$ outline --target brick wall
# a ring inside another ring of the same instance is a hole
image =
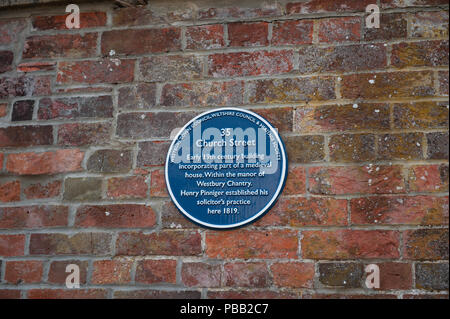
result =
[[[64,6],[6,9],[0,15],[0,298],[116,298],[143,297],[202,298],[255,297],[279,298],[378,297],[395,298],[448,297],[448,3],[440,0],[315,0],[292,3],[249,1],[207,1],[197,2],[151,1],[148,7],[114,9],[112,2],[81,6],[81,30],[67,30],[64,25]],[[203,111],[222,106],[235,106],[252,110],[268,119],[281,133],[287,149],[290,165],[286,187],[276,206],[262,219],[245,228],[231,231],[213,231],[200,228],[183,218],[166,195],[163,171],[170,132]],[[381,29],[366,29],[364,8],[373,1],[382,8]],[[65,265],[74,263],[81,267],[81,290],[65,289]],[[366,289],[364,266],[377,263],[381,273],[381,289]]]

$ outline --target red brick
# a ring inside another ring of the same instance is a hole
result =
[[[133,26],[155,24],[160,24],[166,22],[164,20],[165,16],[161,16],[151,10],[147,7],[138,6],[136,7],[129,7],[119,8],[113,11],[112,20],[114,26]]]
[[[136,271],[136,277],[135,281],[139,283],[152,284],[156,284],[167,283],[176,284],[176,271],[177,261],[169,259],[164,259],[162,260],[141,260],[137,262]]]
[[[209,75],[215,78],[242,76],[271,75],[291,72],[293,69],[293,51],[281,50],[269,52],[267,51],[247,52],[225,53],[221,53],[210,55],[208,59],[208,65]]]
[[[409,230],[404,232],[403,237],[403,259],[422,260],[448,260],[449,256],[449,233],[448,229],[419,229],[417,230]]]
[[[168,197],[167,189],[165,179],[165,174],[164,170],[156,170],[151,173],[150,182],[150,197]]]
[[[181,34],[180,29],[171,27],[172,28],[152,29],[140,29],[118,30],[107,31],[102,34],[102,39],[101,44],[102,54],[107,55],[112,51],[120,55],[137,55],[151,53],[160,53],[181,50]]]
[[[32,25],[34,29],[39,30],[62,30],[67,29],[66,24],[66,19],[68,15],[58,15],[56,16],[39,16],[33,17]],[[106,12],[80,12],[80,29],[98,27],[106,25]]]
[[[0,128],[0,147],[21,147],[30,146],[45,145],[49,145],[53,144],[53,131],[52,126],[9,126],[11,127]]]
[[[203,288],[220,287],[221,285],[222,277],[221,266],[218,264],[211,264],[195,262],[190,263],[183,263],[181,273],[182,282],[189,287],[205,287]]]
[[[156,55],[158,56],[145,57],[140,61],[139,68],[140,77],[143,81],[150,82],[181,81],[189,81],[201,79],[203,76],[203,59],[201,56],[193,55]]]
[[[246,19],[267,17],[280,16],[282,15],[281,6],[275,3],[266,3],[263,5],[254,7],[248,6],[236,6],[230,5],[220,6],[201,9],[198,12],[198,20],[207,20],[211,19],[220,20],[232,18],[239,19]]]
[[[114,298],[121,299],[200,299],[201,295],[200,291],[180,290],[156,290],[145,289],[141,290],[122,290],[124,291],[119,290],[114,292]]]
[[[286,230],[251,231],[249,230],[235,230],[226,232],[206,232],[206,254],[211,258],[241,258],[245,259],[254,258],[264,258],[268,259],[275,258],[296,258],[298,246],[297,232]]]
[[[35,76],[25,75],[16,76],[0,78],[0,99],[18,97],[26,96],[30,96],[51,95],[51,90],[52,76],[47,75]]]
[[[261,288],[266,287],[270,285],[271,277],[269,272],[265,263],[253,262],[236,262],[234,263],[226,263],[224,266],[224,285],[230,287],[242,287]]]
[[[68,235],[70,234],[52,233],[48,234],[42,233],[31,234],[29,252],[30,250],[30,255],[103,255],[110,254],[111,250],[111,235],[106,233],[89,233],[85,232]]]
[[[360,17],[344,17],[342,18],[336,18],[319,20],[319,34],[318,34],[320,42],[336,42],[355,41],[359,41],[361,37],[361,21],[362,21]]]
[[[412,288],[412,264],[408,263],[390,262],[388,263],[382,263],[378,264],[380,271],[380,290],[407,290]]]
[[[294,116],[294,131],[302,133],[311,133],[341,131],[373,129],[378,130],[386,130],[390,128],[389,121],[389,106],[386,104],[368,104],[364,103],[358,104],[354,103],[340,106],[332,105],[327,105],[311,107],[297,107]]]
[[[448,198],[440,197],[423,196],[403,197],[388,197],[382,196],[380,197],[357,198],[351,200],[351,219],[353,224],[374,225],[374,224],[381,225],[437,225],[448,224]]]
[[[157,255],[180,256],[193,256],[201,254],[202,250],[201,245],[201,237],[199,233],[195,231],[161,231],[149,234],[145,234],[137,232],[125,232],[119,234],[116,244],[117,255],[128,255],[132,256],[137,255]]]
[[[110,123],[72,123],[70,124],[63,124],[58,127],[58,145],[65,146],[73,146],[96,145],[104,145],[110,143],[111,127]]]
[[[302,14],[311,13],[334,12],[344,12],[361,11],[365,11],[366,6],[372,3],[370,0],[337,0],[333,1],[325,0],[310,0],[306,2],[293,2],[287,4],[287,14],[295,14],[299,13]]]
[[[63,150],[58,150],[54,152],[50,152],[34,153],[35,152],[10,154],[7,156],[6,170],[12,173],[22,175],[31,175],[54,174],[78,171],[82,169],[81,164],[85,153],[76,149],[67,149]]]
[[[64,206],[40,206],[36,205],[34,206],[12,207],[4,207],[0,208],[0,228],[10,229],[31,228],[41,228],[62,227],[67,226],[68,218],[68,208]]]
[[[409,172],[409,179],[408,179],[410,191],[419,192],[447,192],[449,189],[449,167],[445,163],[440,165],[423,165],[410,167]]]
[[[272,45],[295,45],[308,44],[312,43],[313,31],[313,21],[306,20],[302,20],[298,21],[293,20],[291,21],[278,21],[274,22],[273,27],[272,39],[271,41]]]
[[[402,173],[401,167],[397,166],[375,166],[369,165],[367,166],[345,167],[314,167],[309,169],[309,189],[312,193],[321,194],[356,194],[360,193],[364,194],[371,193],[378,194],[405,193],[405,185]]]
[[[290,166],[289,170],[285,185],[283,192],[284,195],[291,195],[302,194],[306,193],[306,172],[305,168],[300,166],[294,167]]]
[[[432,67],[441,66],[448,66],[448,61],[449,41],[424,41],[422,42],[410,42],[408,43],[404,42],[393,45],[391,55],[391,65],[401,68],[410,66],[413,67],[428,66]]]
[[[0,235],[0,256],[12,257],[13,256],[23,256],[24,254],[25,242],[25,235]]]
[[[52,261],[49,269],[48,276],[48,283],[64,284],[66,283],[66,279],[70,272],[66,272],[66,267],[70,264],[74,264],[78,266],[80,271],[80,285],[86,284],[88,268],[88,261],[84,260],[85,261],[75,260],[65,260],[61,261]]]
[[[225,46],[224,37],[224,29],[222,25],[204,25],[200,26],[194,26],[186,28],[186,49],[200,50],[205,49],[205,50],[216,49],[221,48]]]
[[[287,262],[289,263],[274,263],[270,268],[274,278],[274,284],[280,287],[299,288],[313,288],[314,276],[315,272],[313,263]]]
[[[108,179],[108,185],[107,196],[111,198],[123,199],[132,198],[146,198],[147,194],[148,185],[146,183],[146,178],[142,176],[133,176],[129,177],[120,177]]]
[[[134,70],[135,60],[104,59],[99,61],[89,60],[91,61],[75,61],[69,62],[67,61],[58,63],[58,74],[56,80],[58,84],[66,84],[66,85],[79,83],[83,84],[106,83],[121,83],[132,82],[134,77]]]
[[[347,200],[328,198],[314,198],[292,197],[281,197],[276,204],[257,224],[263,226],[289,226],[293,227],[314,226],[341,226],[347,224]]]
[[[16,41],[16,40],[27,27],[27,23],[26,18],[13,18],[9,19],[4,19],[0,20],[0,45],[6,45]]]
[[[113,118],[113,106],[112,97],[107,95],[102,96],[92,97],[80,97],[58,98],[50,99],[52,98],[44,98],[39,101],[38,118],[39,120],[62,119],[91,118]]]
[[[422,97],[433,96],[435,92],[432,73],[427,71],[421,71],[417,72],[401,72],[360,74],[348,75],[343,77],[342,88],[342,97],[352,99],[364,98],[368,99],[413,97],[417,98]]]
[[[83,206],[78,209],[75,220],[75,227],[88,227],[119,228],[123,227],[127,228],[140,227],[140,228],[147,227],[153,227],[156,223],[156,216],[152,208],[148,206],[133,204],[118,204],[114,205],[94,206]]]
[[[20,181],[11,181],[7,182],[0,182],[0,202],[9,202],[20,201]]]
[[[26,261],[6,261],[5,280],[7,282],[16,285],[24,283],[28,284],[40,282],[43,274],[43,262],[41,261],[26,260]]]
[[[8,289],[0,289],[0,299],[20,299],[21,295],[21,294],[20,290]]]
[[[303,231],[301,244],[302,248],[302,257],[313,259],[353,259],[376,258],[380,259],[393,258],[398,258],[399,254],[398,249],[400,244],[398,231],[370,230],[335,230],[333,231]]]
[[[35,59],[66,58],[84,58],[96,56],[97,33],[88,33],[84,35],[76,34],[65,34],[51,35],[33,36],[29,37],[25,40],[24,49],[22,55],[23,59]]]
[[[7,115],[7,111],[8,105],[7,103],[0,103],[0,118],[2,118],[6,116]]]
[[[269,122],[272,126],[280,132],[292,132],[293,120],[293,107],[274,107],[272,108],[251,108],[250,111],[252,111],[259,115]]]
[[[105,299],[107,296],[107,291],[103,289],[50,289],[46,288],[44,289],[32,289],[28,291],[27,295],[29,299]]]
[[[28,186],[23,191],[27,199],[36,199],[51,198],[59,196],[61,189],[62,183],[59,179],[55,181],[50,181],[46,183],[35,183]]]
[[[51,71],[55,70],[56,62],[24,62],[26,63],[22,63],[17,66],[17,71],[20,72],[26,72],[45,71]]]
[[[99,260],[93,262],[93,271],[91,280],[93,284],[128,284],[131,280],[131,269],[133,261],[131,260]]]
[[[299,296],[294,292],[275,290],[277,291],[269,290],[230,290],[220,291],[208,290],[207,295],[207,299],[298,299]]]
[[[260,46],[264,46],[268,45],[268,29],[269,23],[265,22],[245,23],[237,22],[228,24],[228,34],[230,46],[240,46],[245,47]]]

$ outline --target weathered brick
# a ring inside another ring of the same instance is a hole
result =
[[[11,120],[12,122],[17,121],[23,121],[32,120],[33,114],[34,105],[34,101],[32,100],[24,100],[20,101],[16,101],[13,105],[13,109],[12,111]]]
[[[448,65],[448,61],[449,41],[424,41],[422,42],[410,42],[408,43],[404,42],[393,45],[391,55],[391,65],[401,68],[410,66],[414,67],[425,66],[435,67],[436,66],[444,66]]]
[[[241,258],[245,259],[254,258],[263,258],[267,259],[276,258],[294,258],[297,256],[298,242],[296,232],[288,230],[274,230],[262,231],[240,230],[225,232],[206,232],[206,254],[211,258]]]
[[[264,5],[255,7],[250,5],[246,6],[229,5],[206,8],[201,8],[198,12],[197,18],[201,20],[210,19],[220,20],[232,18],[239,19],[245,19],[258,18],[280,16],[282,15],[282,11],[281,6],[275,3],[265,3]]]
[[[17,285],[25,283],[25,284],[40,283],[43,273],[43,262],[35,260],[25,260],[23,261],[7,261],[5,271],[5,281],[11,284]]]
[[[28,37],[25,41],[22,57],[26,59],[38,59],[63,58],[82,58],[93,57],[96,55],[97,33],[88,33],[84,35],[76,34],[41,35]]]
[[[160,210],[159,208],[162,223],[162,227],[168,229],[186,229],[199,228],[196,225],[186,218],[180,212],[173,203],[172,201],[166,201],[162,203]]]
[[[67,146],[99,145],[104,145],[109,143],[111,126],[109,123],[73,123],[69,124],[63,124],[58,127],[58,145]]]
[[[186,38],[186,49],[201,50],[203,49],[208,50],[221,48],[225,46],[224,35],[224,27],[218,24],[216,25],[207,25],[187,27],[185,36]]]
[[[433,78],[432,73],[425,71],[420,71],[416,72],[402,72],[359,74],[348,75],[343,77],[342,88],[342,97],[352,99],[364,98],[369,99],[388,98],[411,97],[422,97],[433,96],[435,92],[433,82]]]
[[[67,29],[66,24],[66,19],[68,15],[57,15],[53,16],[39,16],[33,17],[32,21],[32,25],[34,29],[39,30],[62,30]],[[106,25],[106,12],[80,12],[80,29],[98,27]]]
[[[294,116],[294,131],[302,133],[324,132],[375,129],[384,130],[389,129],[389,106],[385,104],[369,104],[365,103],[359,104],[353,104],[340,106],[332,105],[327,105],[312,107],[297,107]]]
[[[100,200],[102,197],[102,182],[101,178],[89,177],[82,177],[78,178],[66,178],[64,185],[64,192],[63,199],[69,201],[91,201]]]
[[[418,128],[431,128],[448,127],[449,123],[449,115],[447,107],[443,102],[417,102],[415,103],[410,103],[394,104],[393,115],[395,128],[403,128],[407,129]]]
[[[123,87],[119,89],[118,106],[123,109],[149,109],[155,106],[156,102],[156,84],[152,83],[139,83],[138,85]]]
[[[363,39],[368,41],[379,40],[387,40],[398,39],[407,37],[407,16],[400,13],[392,13],[394,14],[386,13],[380,13],[380,28],[364,28]]]
[[[285,195],[289,195],[304,194],[306,191],[306,172],[304,167],[299,167],[301,166],[294,167],[290,166],[289,169],[284,189],[283,190],[283,194]]]
[[[134,78],[134,70],[135,60],[124,60],[114,58],[116,59],[89,60],[81,61],[70,61],[58,62],[58,72],[56,80],[57,84],[63,84],[67,85],[80,83],[83,84],[108,83],[121,83],[132,82]]]
[[[59,98],[44,98],[39,101],[38,119],[42,120],[59,119],[91,118],[113,118],[113,104],[111,96],[106,96],[90,97],[81,97]]]
[[[226,263],[224,266],[224,285],[230,287],[242,287],[261,288],[266,287],[270,285],[271,277],[269,272],[265,263],[257,262],[235,262],[233,263]]]
[[[289,21],[277,21],[273,23],[273,28],[272,37],[271,41],[272,45],[295,45],[308,44],[312,43],[313,31],[313,21],[309,20]]]
[[[87,162],[87,169],[92,172],[107,173],[124,173],[130,171],[132,167],[132,156],[131,151],[125,150],[109,150],[105,149],[96,151],[90,156]]]
[[[60,194],[62,182],[59,180],[54,180],[56,181],[51,181],[39,183],[33,183],[26,187],[23,191],[27,199],[36,199],[51,198],[56,197]]]
[[[74,260],[64,260],[60,261],[53,261],[51,262],[48,274],[48,283],[65,284],[67,277],[69,274],[69,272],[66,272],[66,267],[71,264],[74,264],[78,266],[80,271],[80,286],[86,284],[88,268],[88,261]]]
[[[420,37],[429,38],[440,37],[444,38],[448,37],[449,33],[449,13],[445,10],[440,11],[424,12],[418,12],[413,15],[411,19],[411,37]]]
[[[51,95],[51,76],[45,75],[37,76],[23,75],[19,75],[21,76],[16,76],[0,78],[0,99],[6,98],[21,97],[37,96],[44,95]]]
[[[370,161],[376,159],[375,142],[375,136],[372,134],[344,134],[340,135],[334,135],[329,138],[330,160],[337,162],[361,162]]]
[[[330,43],[334,42],[359,41],[361,37],[361,23],[362,21],[360,17],[342,17],[338,18],[325,19],[319,20],[319,31],[318,36],[320,42],[326,42]]]
[[[161,166],[165,164],[166,158],[167,153],[170,145],[170,143],[165,141],[158,141],[154,142],[150,141],[148,142],[143,142],[139,143],[139,151],[137,159],[137,167],[144,167]]]
[[[340,0],[332,1],[314,0],[310,0],[305,2],[296,2],[288,3],[286,7],[288,14],[304,14],[311,13],[334,12],[345,12],[360,11],[364,11],[367,5],[373,3],[369,0]]]
[[[137,138],[141,139],[146,138],[169,138],[173,129],[182,127],[194,117],[198,114],[195,112],[159,112],[155,113],[133,113],[119,114],[117,121],[117,129],[116,134],[122,138]]]
[[[449,290],[449,263],[417,263],[415,266],[415,281],[417,289],[432,290]]]
[[[107,196],[110,198],[122,199],[135,198],[145,198],[147,195],[148,185],[146,184],[145,177],[141,176],[133,176],[129,177],[119,177],[108,179],[107,188]]]
[[[71,235],[59,233],[53,233],[49,234],[41,233],[31,234],[30,241],[30,255],[105,255],[111,253],[111,235],[106,233],[90,233],[84,232],[82,233],[78,233]]]
[[[201,295],[200,291],[178,290],[180,291],[168,290],[154,290],[147,289],[143,290],[118,290],[114,292],[114,298],[125,299],[200,299]]]
[[[33,206],[11,207],[4,207],[0,208],[0,228],[7,229],[49,228],[56,227],[62,227],[67,226],[68,220],[68,208],[64,206],[42,205],[37,205]]]
[[[93,262],[93,271],[91,280],[93,284],[128,284],[131,280],[131,269],[133,262],[132,260],[122,260],[117,259],[113,260],[98,260]]]
[[[9,126],[11,127],[0,128],[0,147],[21,147],[43,145],[49,145],[53,144],[53,131],[52,126]]]
[[[249,101],[252,103],[291,103],[302,102],[331,100],[335,99],[334,83],[334,79],[330,78],[316,77],[310,78],[294,78],[282,79],[260,80],[252,81],[248,82]]]
[[[313,263],[290,262],[286,263],[274,263],[270,268],[273,275],[274,284],[280,287],[301,288],[312,288],[313,284],[314,276],[315,272]]]
[[[209,75],[215,78],[242,76],[273,75],[291,72],[293,69],[293,52],[289,50],[281,50],[279,51],[267,51],[247,52],[225,53],[213,54],[208,57],[208,65]]]
[[[112,12],[112,21],[114,26],[132,26],[158,24],[165,23],[164,19],[165,17],[159,15],[155,12],[151,10],[147,7],[137,6],[139,7],[126,7],[117,9]]]
[[[411,0],[407,1],[403,0],[381,0],[381,4],[382,8],[403,8],[407,7],[424,6],[432,6],[443,5],[448,4],[448,2],[444,0]]]
[[[28,299],[105,299],[107,296],[107,290],[103,289],[59,289],[42,288],[38,289],[32,289],[28,290],[27,295]]]
[[[334,72],[339,71],[346,72],[379,69],[385,67],[387,63],[386,54],[386,48],[381,44],[357,44],[355,45],[350,45],[331,47],[322,47],[310,46],[304,47],[299,50],[299,71],[303,73],[328,72]]]
[[[371,230],[336,230],[332,231],[303,231],[302,234],[303,237],[301,242],[303,258],[320,259],[355,259],[376,258],[380,259],[393,258],[398,258],[399,254],[398,250],[399,246],[399,235],[397,231]]]
[[[181,81],[186,81],[200,79],[202,78],[203,65],[201,56],[191,55],[187,56],[175,55],[165,56],[167,55],[159,55],[141,59],[139,66],[139,74],[141,80],[149,82]]]
[[[244,86],[242,81],[233,81],[231,82],[197,82],[178,84],[167,84],[163,87],[160,104],[163,106],[181,106],[185,107],[208,106],[220,106],[237,105],[243,103]]]
[[[339,226],[347,224],[347,200],[328,198],[315,198],[293,197],[280,197],[274,207],[255,225],[262,226],[289,226],[293,227],[316,226]]]
[[[439,87],[439,91],[441,95],[449,95],[449,72],[447,71],[442,71],[438,72]]]
[[[220,287],[222,279],[222,273],[220,264],[211,264],[195,262],[189,263],[183,263],[181,271],[181,275],[182,281],[186,286],[191,287],[204,287],[208,288],[215,287]]]
[[[168,196],[165,179],[165,174],[164,170],[156,170],[151,172],[150,187],[150,196],[153,197],[168,197]]]
[[[7,115],[8,105],[7,103],[0,103],[0,118],[2,118],[6,116]]]
[[[20,72],[26,72],[45,71],[52,71],[54,70],[56,66],[56,62],[26,62],[24,63],[20,63],[17,67],[17,71]]]
[[[130,228],[137,227],[142,228],[153,227],[156,223],[156,215],[152,208],[148,206],[133,204],[118,204],[114,205],[90,206],[82,206],[77,211],[75,219],[75,227],[92,227],[115,228],[123,228],[121,227]]]
[[[284,139],[289,162],[294,163],[300,163],[321,162],[325,159],[324,140],[324,136],[289,136]]]
[[[422,143],[423,144],[423,133],[405,133],[403,134],[386,134],[378,136],[378,157],[384,160],[388,160],[393,159],[402,160],[423,159]]]
[[[423,260],[443,260],[448,259],[449,255],[449,240],[448,242],[449,234],[448,229],[421,229],[417,230],[404,231],[403,242],[403,255],[404,259]]]
[[[202,250],[201,245],[201,237],[199,233],[195,231],[162,231],[154,233],[146,234],[135,232],[128,232],[119,234],[116,244],[116,255],[157,255],[180,256],[195,256],[201,254]]]
[[[136,271],[136,276],[135,281],[140,283],[151,284],[161,284],[165,283],[176,284],[176,271],[177,261],[170,259],[163,259],[161,260],[141,260],[137,262]]]
[[[0,73],[3,73],[11,70],[12,68],[12,64],[14,59],[14,55],[12,51],[0,51]]]
[[[298,299],[299,296],[296,293],[288,291],[272,290],[218,290],[220,291],[212,290],[208,290],[207,295],[207,299]]]
[[[24,255],[25,243],[25,235],[15,235],[3,234],[1,235],[0,236],[0,256],[4,256],[8,257],[15,256],[22,256]]]
[[[449,166],[445,164],[439,165],[422,165],[410,167],[409,172],[409,176],[408,180],[409,184],[409,190],[417,192],[445,192],[449,190]]]
[[[349,167],[345,166],[339,167],[317,167],[309,168],[309,191],[318,194],[356,194],[360,193],[365,194],[369,193],[380,194],[405,193],[405,183],[402,174],[402,170],[400,166],[378,166],[368,165],[366,166],[359,166]]]
[[[107,55],[113,52],[120,55],[137,55],[151,53],[160,53],[181,50],[181,32],[179,28],[169,27],[171,28],[153,29],[137,29],[119,30],[105,31],[102,35],[101,46],[102,54]]]
[[[443,133],[439,132],[434,133],[430,133],[426,134],[427,141],[428,147],[427,157],[430,159],[449,159],[449,136],[448,132]]]
[[[0,202],[9,202],[20,201],[20,189],[21,191],[20,181],[9,181],[5,182],[0,182]],[[0,226],[1,224],[1,217],[0,219]]]
[[[318,268],[319,272],[319,281],[322,285],[335,288],[361,288],[362,281],[364,273],[362,265],[358,263],[351,262],[349,263],[320,263]]]
[[[20,290],[12,289],[0,289],[0,299],[20,299],[21,295],[21,291]],[[0,39],[1,41],[1,37]]]
[[[22,175],[31,175],[56,174],[66,172],[80,171],[82,169],[81,164],[85,153],[77,149],[64,149],[51,152],[34,153],[36,152],[9,154],[7,158],[6,170],[12,173]]]
[[[412,288],[412,266],[410,263],[390,262],[377,264],[380,270],[380,290],[406,290]]]
[[[438,294],[425,293],[427,294],[405,294],[403,295],[403,299],[440,299],[447,300],[449,299],[449,295],[447,294],[442,294],[436,293]]]
[[[249,110],[252,111],[261,116],[271,124],[275,128],[280,132],[292,132],[293,122],[293,107],[274,107],[272,108],[257,108],[255,109],[253,108]]]
[[[13,18],[9,19],[4,19],[0,20],[0,45],[6,45],[16,41],[16,40],[26,28],[27,26],[26,18]]]
[[[357,198],[350,200],[351,212],[351,220],[353,224],[374,225],[387,225],[396,224],[417,225],[437,225],[448,224],[448,198],[440,197],[423,196],[401,197],[396,197],[376,196],[378,197]]]
[[[264,46],[268,45],[268,28],[269,24],[267,22],[263,22],[245,23],[237,22],[228,24],[228,29],[229,45],[232,46],[252,47],[255,46]]]

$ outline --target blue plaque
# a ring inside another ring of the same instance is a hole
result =
[[[284,186],[287,173],[287,159],[284,145],[276,129],[262,117],[250,111],[236,108],[222,108],[206,112],[194,118],[179,131],[172,142],[167,155],[165,170],[166,185],[172,201],[184,216],[198,224],[213,229],[226,229],[238,227],[254,221],[265,214],[276,201]]]

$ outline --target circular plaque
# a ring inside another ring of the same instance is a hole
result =
[[[194,118],[179,131],[172,142],[167,155],[165,170],[166,185],[171,198],[182,214],[192,221],[203,226],[216,229],[227,229],[241,226],[254,221],[268,211],[275,202],[283,189],[287,170],[287,159],[284,145],[276,129],[262,117],[250,111],[236,108],[222,108],[206,112]]]

